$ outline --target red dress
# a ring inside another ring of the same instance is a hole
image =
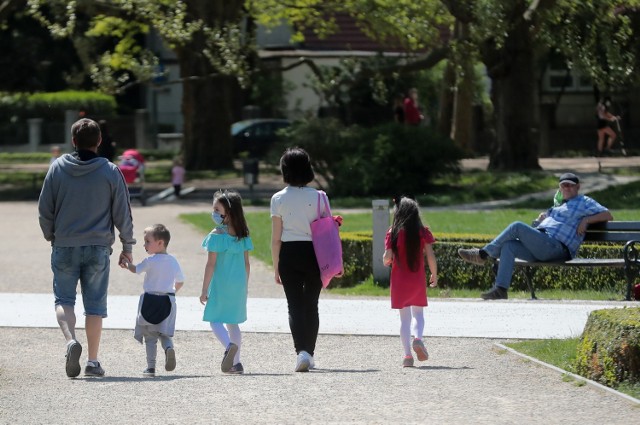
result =
[[[428,228],[424,228],[420,238],[420,250],[418,270],[414,272],[409,269],[406,259],[405,240],[405,233],[403,229],[398,233],[397,246],[397,255],[394,254],[392,265],[390,290],[391,298],[391,307],[394,309],[400,309],[409,306],[427,306],[425,259],[424,255],[422,254],[425,244],[432,244],[436,241]],[[391,228],[387,233],[385,240],[385,249],[391,250]]]

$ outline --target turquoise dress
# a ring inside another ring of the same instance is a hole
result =
[[[221,226],[207,235],[202,244],[207,251],[217,253],[215,269],[209,286],[208,299],[204,310],[203,321],[233,324],[237,324],[245,322],[247,318],[246,308],[247,300],[247,278],[244,257],[245,251],[254,249],[250,237],[239,239],[228,234],[225,226]]]

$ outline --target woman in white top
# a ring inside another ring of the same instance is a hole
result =
[[[295,372],[305,372],[314,367],[313,357],[319,328],[318,301],[322,285],[320,273],[312,243],[310,223],[317,218],[317,190],[307,186],[315,178],[307,152],[300,148],[291,148],[286,150],[279,161],[284,182],[289,185],[272,196],[270,210],[272,221],[272,256],[276,283],[283,285],[288,305],[289,323],[297,356]]]

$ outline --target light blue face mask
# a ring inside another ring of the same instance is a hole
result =
[[[214,211],[213,213],[212,211],[212,219],[217,225],[221,225],[223,223],[225,216],[220,214],[220,213]]]

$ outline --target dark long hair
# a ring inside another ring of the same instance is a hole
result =
[[[398,256],[397,242],[400,231],[404,229],[405,237],[405,249],[407,257],[407,265],[412,272],[417,272],[420,264],[420,257],[422,254],[420,250],[420,242],[424,227],[421,220],[419,212],[419,207],[416,201],[406,197],[402,197],[396,205],[391,232],[391,244],[394,257]]]
[[[214,194],[213,203],[219,202],[225,210],[225,214],[230,216],[230,221],[232,226],[236,233],[236,237],[239,239],[249,236],[249,231],[244,214],[242,204],[242,197],[235,191],[219,190]]]

